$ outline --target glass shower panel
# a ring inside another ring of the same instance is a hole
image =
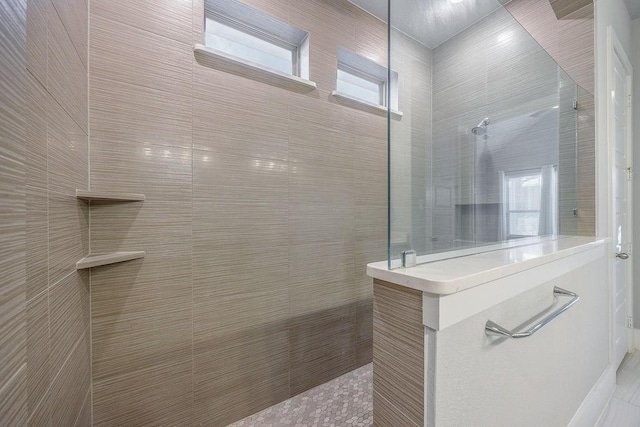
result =
[[[577,234],[576,161],[576,109],[577,86],[549,55],[497,0],[390,0],[389,5],[389,69],[398,72],[399,108],[404,114],[401,118],[389,117],[389,200],[389,259],[391,268],[401,266],[403,251],[416,251],[419,263],[498,248],[506,244],[523,244],[534,239]]]

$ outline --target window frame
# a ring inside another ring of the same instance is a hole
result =
[[[309,37],[308,33],[260,10],[247,5],[237,0],[205,0],[204,7],[202,42],[205,47],[221,53],[231,58],[237,58],[237,62],[249,63],[270,72],[282,73],[309,81]],[[266,64],[251,57],[238,56],[218,46],[207,44],[208,20],[223,25],[252,37],[271,44],[277,47],[291,52],[291,61],[292,65],[290,73],[275,69]]]
[[[398,73],[383,66],[370,59],[357,54],[343,47],[338,46],[337,51],[337,65],[336,70],[335,93],[365,104],[391,111],[400,116],[403,115],[397,111],[398,107]],[[377,103],[373,103],[349,92],[338,91],[338,70],[377,85],[379,94]]]
[[[388,107],[387,81],[365,72],[359,69],[344,63],[338,62],[337,71],[341,71],[374,84],[378,87],[378,100],[377,104],[383,107]],[[338,74],[336,74],[336,91],[338,87]],[[361,99],[355,95],[347,93],[349,95]],[[369,101],[363,100],[365,102]]]

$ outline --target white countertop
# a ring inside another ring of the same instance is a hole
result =
[[[429,293],[444,295],[456,293],[506,276],[514,274],[605,244],[606,240],[593,237],[560,237],[558,239],[522,246],[454,258],[418,265],[414,267],[389,270],[387,261],[372,263],[367,265],[367,274],[373,278]]]

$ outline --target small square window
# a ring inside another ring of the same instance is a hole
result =
[[[337,72],[336,91],[343,93],[348,94],[364,101],[383,106],[386,106],[385,98],[386,86],[386,82],[364,74],[355,70],[343,66],[342,68],[338,68]]]
[[[238,0],[205,0],[204,42],[207,47],[243,62],[268,70],[308,79],[309,75],[309,60],[308,33],[263,12],[248,6]]]
[[[369,59],[356,54],[340,46],[337,52],[336,95],[352,99],[375,106],[398,110],[398,93],[397,88],[398,74],[393,71],[389,72],[387,68]]]

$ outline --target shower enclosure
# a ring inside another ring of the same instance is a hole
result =
[[[509,12],[508,7],[496,0],[390,0],[388,6],[389,38],[388,69],[397,75],[397,85],[389,85],[387,99],[397,99],[402,115],[389,115],[389,267],[394,268],[403,265],[403,255],[415,253],[420,263],[577,233],[577,85]]]

